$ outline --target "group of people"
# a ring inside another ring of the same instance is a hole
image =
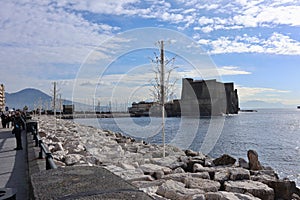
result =
[[[3,112],[1,113],[1,117],[2,127],[5,128],[9,128],[11,123],[12,123],[12,112]]]
[[[7,128],[12,127],[12,134],[14,134],[16,139],[16,146],[15,150],[22,150],[22,140],[21,133],[25,128],[25,113],[20,111],[21,110],[17,110],[15,111],[14,111],[6,113],[2,112],[1,117],[2,126],[3,128]]]

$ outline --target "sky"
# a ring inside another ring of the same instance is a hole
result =
[[[159,54],[159,41],[165,41],[166,59],[170,61],[168,69],[172,71],[170,81],[174,86],[174,98],[180,98],[181,78],[208,79],[215,78],[224,82],[233,82],[238,91],[240,102],[259,100],[273,103],[278,102],[292,106],[300,104],[299,80],[300,70],[300,0],[294,0],[217,0],[213,1],[207,0],[121,0],[117,1],[109,0],[58,0],[0,0],[0,82],[4,84],[8,93],[16,92],[26,88],[36,88],[48,94],[52,92],[53,82],[57,82],[58,88],[63,98],[87,103],[100,102],[103,106],[109,102],[125,106],[133,101],[150,100],[156,68],[155,56]]]

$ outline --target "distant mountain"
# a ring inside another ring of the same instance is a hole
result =
[[[50,105],[51,100],[51,96],[48,95],[39,90],[31,88],[26,88],[28,89],[25,89],[15,93],[6,93],[6,106],[10,108],[21,109],[23,109],[25,105],[26,106],[31,110],[34,109],[35,105],[42,104],[43,104],[44,107],[46,104]]]
[[[49,95],[37,89],[32,88],[28,88],[15,93],[5,93],[6,102],[6,106],[10,108],[10,109],[14,108],[15,109],[22,109],[26,106],[30,109],[28,110],[33,110],[39,106],[41,103],[43,109],[47,109],[51,110],[51,105],[52,97]],[[75,109],[76,111],[87,110],[91,111],[93,110],[93,106],[88,105],[80,103],[74,103]],[[67,100],[63,100],[62,104],[64,105],[68,105],[72,104],[72,101]]]
[[[280,102],[276,102],[274,103],[268,102],[257,100],[251,100],[253,101],[241,102],[240,104],[240,108],[243,109],[249,109],[266,108],[291,108],[295,106],[283,104]]]

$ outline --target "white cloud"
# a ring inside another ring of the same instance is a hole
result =
[[[251,72],[245,71],[238,68],[240,67],[232,66],[222,66],[224,67],[219,67],[218,70],[221,76],[230,75],[247,75],[251,74]]]
[[[218,5],[213,2],[207,1],[195,1],[193,6],[197,8],[199,13],[202,14],[197,14],[197,18],[198,25],[201,25],[202,30],[204,33],[208,33],[212,31],[223,29],[223,30],[240,29],[250,27],[269,27],[281,25],[296,26],[300,25],[299,17],[300,19],[300,5],[298,1],[264,1],[260,0],[256,1],[247,1],[241,0],[233,2],[220,1]],[[204,10],[203,14],[208,12],[211,14],[203,15],[199,10]],[[191,3],[184,2],[186,6],[192,6]]]
[[[235,85],[236,90],[237,89],[239,97],[240,102],[254,101],[258,100],[260,101],[264,101],[270,103],[277,103],[279,102],[288,105],[298,105],[297,99],[288,97],[290,96],[292,92],[288,90],[282,90],[273,88],[255,87],[247,87],[239,85]]]
[[[205,25],[214,23],[214,20],[210,18],[208,18],[204,16],[203,16],[199,18],[198,23],[201,25]]]
[[[239,97],[242,101],[257,100],[267,100],[271,101],[273,99],[273,102],[277,102],[275,101],[274,100],[275,99],[278,101],[282,100],[284,98],[280,95],[290,93],[290,91],[286,90],[281,90],[272,88],[254,87],[247,87],[238,85],[234,86],[237,88]],[[271,94],[273,98],[270,98],[270,96]]]
[[[221,37],[216,40],[211,40],[210,42],[206,42],[211,54],[232,53],[267,53],[271,54],[290,55],[300,55],[300,42],[297,41],[290,38],[289,36],[274,32],[269,38],[265,39],[261,39],[257,37],[253,37],[246,35],[241,36],[237,36],[233,38],[227,37]],[[203,42],[199,39],[199,43],[203,44]]]

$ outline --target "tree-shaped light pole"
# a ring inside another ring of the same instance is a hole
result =
[[[163,151],[163,157],[165,157],[165,118],[164,114],[165,96],[165,74],[164,51],[164,42],[162,41],[160,41],[160,51],[161,49],[160,56],[161,54],[160,62],[161,72],[160,79],[161,77],[160,84],[161,102],[162,120],[162,133]]]
[[[152,82],[153,87],[151,90],[152,94],[154,97],[155,101],[158,101],[160,105],[161,109],[162,123],[162,133],[163,153],[163,157],[165,157],[165,102],[172,97],[173,93],[172,89],[173,90],[177,80],[170,84],[171,72],[177,68],[173,66],[173,65],[166,70],[166,68],[170,62],[174,63],[175,58],[174,56],[171,60],[165,59],[164,46],[164,41],[163,40],[159,41],[158,40],[158,44],[160,49],[160,56],[155,55],[155,59],[151,59],[152,63],[156,63],[156,68],[154,70],[155,76],[154,83]]]

